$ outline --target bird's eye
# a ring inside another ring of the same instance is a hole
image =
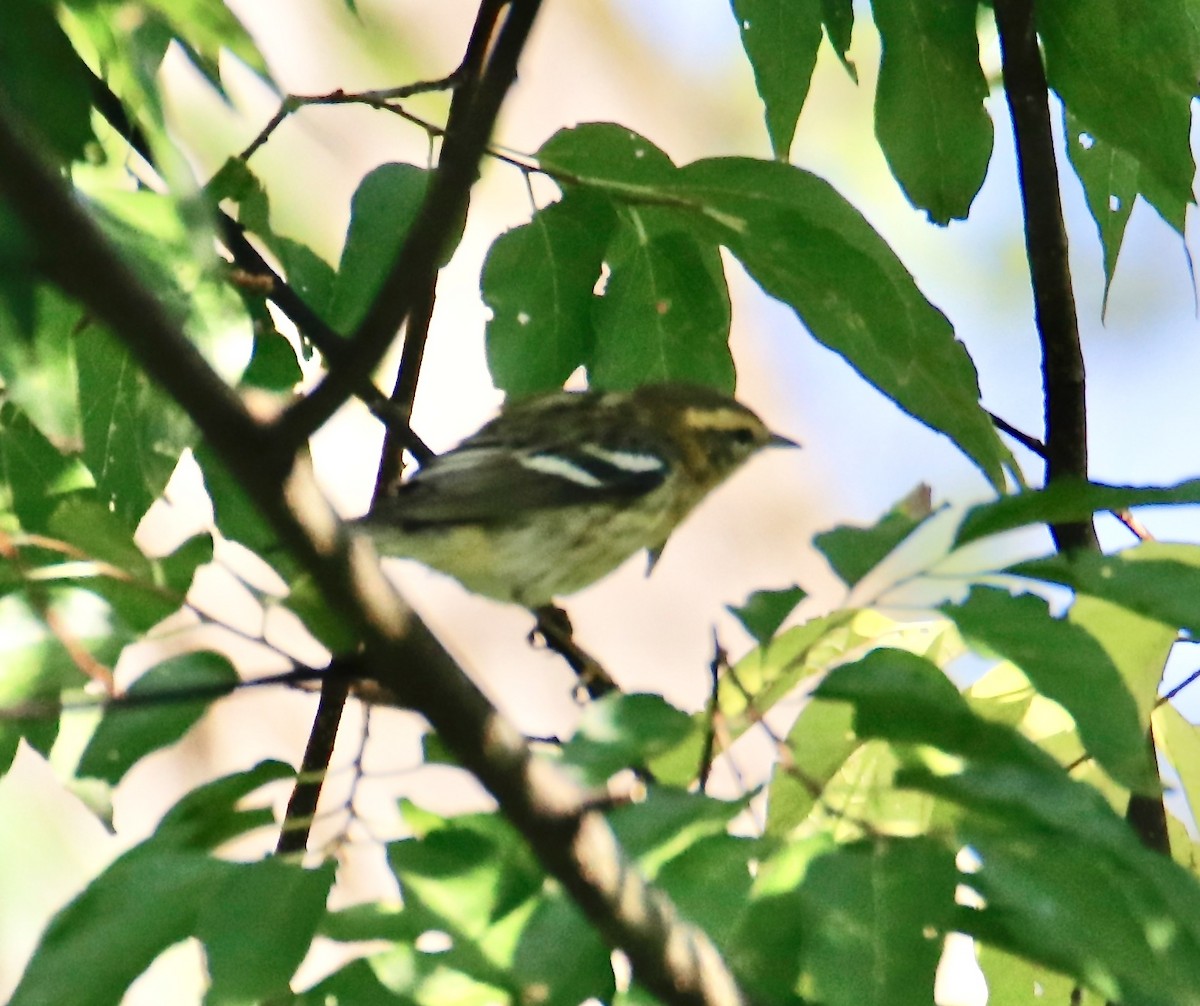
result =
[[[741,427],[731,431],[730,436],[733,442],[739,445],[748,446],[756,442],[755,432],[750,427]]]

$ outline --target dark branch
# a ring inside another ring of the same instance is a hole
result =
[[[1036,34],[1034,0],[995,0],[995,13],[1001,47],[1005,90],[1013,125],[1024,210],[1026,243],[1034,294],[1037,325],[1042,348],[1046,435],[1046,481],[1087,478],[1087,424],[1084,365],[1072,288],[1048,100],[1048,88]],[[1165,807],[1161,796],[1131,795],[1125,817],[1145,846],[1170,856]],[[1057,549],[1066,551],[1077,548],[1099,551],[1099,544],[1092,520],[1051,526]],[[1153,735],[1148,733],[1147,742],[1151,764],[1157,763]]]
[[[995,12],[1002,52],[1004,85],[1014,132],[1024,213],[1026,246],[1034,296],[1037,327],[1042,350],[1046,435],[1045,443],[1046,481],[1087,478],[1087,434],[1084,368],[1070,272],[1049,108],[1047,83],[1037,40],[1033,0],[996,0]],[[1052,526],[1052,531],[1058,549],[1099,548],[1092,521]]]

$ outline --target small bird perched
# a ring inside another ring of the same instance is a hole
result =
[[[381,555],[414,559],[454,577],[472,592],[531,608],[548,605],[555,596],[571,594],[604,576],[640,549],[649,549],[653,564],[671,532],[706,495],[763,447],[799,445],[770,431],[755,414],[728,396],[706,387],[681,384],[651,384],[626,392],[556,392],[518,400],[456,447],[429,462],[353,526],[369,533]]]

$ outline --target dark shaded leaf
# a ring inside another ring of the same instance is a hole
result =
[[[256,324],[252,359],[242,376],[243,382],[250,386],[276,392],[289,392],[302,378],[302,371],[291,343],[280,333],[272,327]]]
[[[365,316],[370,305],[378,293],[420,207],[426,191],[428,172],[409,164],[387,163],[375,168],[362,179],[352,199],[350,224],[330,299],[329,318],[334,328],[342,332],[351,332]]]
[[[993,125],[983,103],[989,91],[979,60],[975,3],[958,0],[871,0],[883,47],[875,103],[875,132],[891,170],[912,205],[926,211],[933,222],[944,225],[952,219],[964,219],[985,178],[993,145]]]
[[[1064,523],[1088,519],[1094,512],[1107,509],[1118,510],[1135,506],[1200,503],[1200,479],[1193,479],[1174,486],[1162,487],[1113,486],[1074,480],[1059,480],[1044,489],[1013,494],[972,508],[960,526],[955,543],[961,545],[989,535],[1036,523]]]
[[[769,790],[766,834],[785,838],[811,813],[826,786],[861,744],[852,729],[853,715],[849,707],[839,703],[808,702],[794,723],[785,741],[791,756],[789,764],[780,763],[775,764]]]
[[[854,22],[853,0],[820,0],[822,12],[822,23],[829,41],[849,75],[857,83],[858,78],[855,66],[847,57],[848,52],[851,45]]]
[[[589,378],[597,387],[627,389],[652,381],[677,381],[707,385],[732,393],[734,386],[733,360],[729,349],[730,303],[718,249],[677,231],[653,237],[653,227],[642,222],[639,210],[630,207],[626,225],[622,227],[609,260],[612,272],[595,310],[595,344],[588,366]]]
[[[593,343],[592,308],[608,238],[617,221],[610,201],[586,192],[569,192],[562,200],[537,212],[529,223],[506,232],[493,243],[484,265],[480,283],[483,299],[493,313],[486,332],[488,367],[497,386],[514,397],[560,388],[574,370],[588,361]]]
[[[14,513],[22,528],[29,531],[44,530],[50,514],[62,495],[87,487],[91,484],[90,474],[77,458],[59,451],[15,404],[5,401],[0,403],[0,510]]]
[[[1106,306],[1124,234],[1139,188],[1139,170],[1136,160],[1119,150],[1090,136],[1069,111],[1064,111],[1064,128],[1069,161],[1083,187],[1089,211],[1097,227],[1103,251],[1105,280],[1104,301]]]
[[[81,333],[76,340],[79,405],[83,428],[83,458],[94,478],[100,499],[132,533],[152,502],[160,495],[178,462],[181,451],[190,444],[195,431],[178,406],[165,396],[141,369],[124,346],[105,331],[92,327]]]
[[[786,161],[794,135],[797,121],[807,95],[821,40],[822,14],[820,0],[732,0],[733,11],[738,23],[742,45],[753,69],[757,91],[764,104],[767,129],[776,158]]]
[[[1046,600],[1032,595],[1013,596],[1005,590],[976,586],[963,604],[942,606],[941,610],[956,623],[964,638],[1019,666],[1039,692],[1062,705],[1074,718],[1082,743],[1117,782],[1136,791],[1146,793],[1158,790],[1157,770],[1148,761],[1144,727],[1140,724],[1137,706],[1121,674],[1102,645],[1082,627],[1068,620],[1051,617]]]
[[[958,878],[952,850],[927,838],[883,839],[844,846],[813,861],[800,889],[806,936],[802,954],[821,1001],[833,1005],[926,1006],[932,1001],[935,974],[942,949],[942,940],[956,916],[954,893]]]
[[[751,594],[742,607],[727,606],[729,611],[738,619],[749,634],[761,645],[765,645],[775,634],[795,608],[808,595],[799,585],[777,590],[759,590]]]
[[[1075,123],[1093,137],[1131,159],[1138,167],[1138,190],[1182,233],[1180,207],[1195,201],[1191,189],[1195,168],[1190,147],[1191,104],[1200,78],[1200,24],[1187,0],[1167,0],[1142,7],[1133,18],[1123,0],[1050,0],[1038,8],[1038,29],[1044,50],[1048,82],[1060,95]]]
[[[638,186],[649,186],[669,182],[674,174],[674,165],[669,156],[649,140],[628,128],[615,123],[585,123],[555,133],[537,152],[538,163],[555,177],[557,172],[566,176],[560,180],[566,184],[576,184],[593,179],[610,179]]]
[[[757,863],[767,846],[759,840],[725,834],[715,834],[700,838],[681,853],[665,863],[655,876],[655,884],[667,893],[685,918],[699,926],[721,947],[729,942],[747,904],[752,884],[752,865]]]
[[[234,804],[269,780],[295,774],[290,767],[266,762],[248,772],[222,779],[189,793],[165,817],[152,837],[117,859],[51,921],[10,1002],[14,1006],[56,1006],[67,1002],[81,1006],[109,1006],[120,1001],[131,983],[167,948],[196,933],[201,915],[226,884],[256,872],[256,868],[210,857],[211,845],[235,836],[263,819],[262,814],[236,810]],[[300,873],[300,868],[273,863],[271,869]]]
[[[308,951],[318,923],[325,914],[326,900],[336,872],[332,861],[310,870],[275,858],[237,866],[202,904],[195,925],[195,935],[204,942],[210,986],[208,997],[215,1002],[255,1001],[267,996],[290,994],[288,983]]]
[[[816,535],[813,540],[816,547],[824,555],[840,578],[849,586],[854,586],[918,526],[930,513],[929,488],[921,485],[888,512],[875,526],[868,528],[844,526]]]
[[[541,899],[521,934],[513,961],[513,973],[521,989],[547,1006],[574,1006],[589,999],[610,1002],[615,986],[610,950],[595,928],[572,901],[560,892]]]
[[[160,821],[152,840],[173,847],[209,851],[222,843],[255,828],[276,823],[270,808],[243,808],[239,806],[245,797],[264,786],[284,779],[294,780],[296,772],[292,766],[278,761],[263,761],[248,770],[222,777],[194,789],[181,798]]]
[[[696,162],[682,169],[668,191],[695,204],[685,217],[697,232],[728,247],[766,292],[791,306],[816,340],[843,356],[867,380],[920,421],[950,437],[997,486],[1003,483],[1002,466],[1009,458],[981,407],[974,366],[945,317],[925,299],[900,261],[860,214],[822,179],[787,165],[735,157]]]
[[[657,756],[673,748],[695,731],[692,719],[657,695],[614,693],[588,705],[575,734],[563,747],[562,754],[566,763],[583,771],[588,779],[600,783],[624,768],[644,765]]]
[[[1085,594],[1103,599],[1170,626],[1200,634],[1200,611],[1194,603],[1200,589],[1200,546],[1147,542],[1113,555],[1081,552],[1022,562],[1007,569],[1013,574],[1060,584]]]
[[[0,6],[0,93],[18,114],[26,128],[37,131],[55,156],[64,163],[80,159],[85,145],[93,138],[90,119],[91,109],[86,69],[55,19],[53,5],[35,0],[5,0]]]
[[[189,700],[186,696],[188,690],[219,685],[234,686],[239,676],[225,657],[209,652],[194,652],[170,658],[144,674],[126,693],[131,699],[138,700],[162,692],[166,697],[162,704],[128,708],[117,705],[109,708],[97,727],[82,755],[76,770],[76,775],[98,778],[115,785],[136,762],[146,755],[177,742],[205,712],[215,696]]]

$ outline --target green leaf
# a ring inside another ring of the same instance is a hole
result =
[[[306,245],[288,238],[274,236],[269,245],[282,263],[289,286],[319,315],[328,322],[331,317],[331,303],[338,276],[331,266]]]
[[[953,851],[929,839],[882,839],[845,846],[817,859],[810,865],[801,890],[806,937],[802,954],[821,1001],[832,1006],[862,1006],[869,1003],[879,1006],[927,1006],[932,1001],[934,980],[944,938],[956,914],[954,895],[957,878]]]
[[[1079,987],[1078,980],[1021,957],[985,944],[979,947],[978,960],[987,982],[988,1006],[1028,1006],[1032,1002],[1069,1003],[1073,1006],[1103,1006],[1104,998]]]
[[[1168,487],[1113,486],[1076,480],[1059,480],[1044,489],[1013,494],[971,508],[960,527],[954,544],[960,546],[983,537],[1035,523],[1064,523],[1088,519],[1094,512],[1102,510],[1118,510],[1138,506],[1200,503],[1200,479],[1193,479]]]
[[[324,915],[327,897],[336,873],[333,861],[310,870],[274,858],[254,863],[240,864],[200,907],[194,933],[205,943],[207,972],[211,983],[207,998],[214,1002],[249,1002],[280,994],[290,995],[288,982],[308,952],[318,923]]]
[[[80,334],[76,341],[79,404],[83,428],[83,458],[94,477],[101,500],[131,532],[169,481],[183,448],[189,444],[193,435],[192,426],[175,404],[154,385],[124,347],[109,334],[95,327]]]
[[[90,486],[90,474],[78,459],[59,451],[15,404],[4,400],[0,405],[0,510],[14,513],[23,529],[30,531],[44,530],[48,519],[60,496]]]
[[[822,179],[789,165],[738,158],[722,158],[697,162],[681,169],[668,192],[692,204],[691,211],[678,211],[697,232],[728,247],[766,292],[789,305],[817,340],[843,357],[867,380],[918,420],[950,437],[998,487],[1003,484],[1002,467],[1009,459],[980,403],[974,366],[945,317],[925,299],[900,261],[856,209]]]
[[[110,1006],[121,1001],[127,989],[161,952],[190,935],[200,907],[237,867],[191,852],[160,848],[152,842],[132,849],[113,863],[50,922],[10,1002],[10,1006],[56,1006],[67,1002],[80,1006]]]
[[[1193,601],[1200,589],[1200,546],[1146,542],[1113,555],[1081,552],[1027,561],[1009,567],[1008,571],[1016,575],[1061,584],[1084,594],[1103,599],[1170,626],[1200,634],[1200,615]]]
[[[1062,99],[1074,121],[1091,136],[1131,159],[1138,167],[1138,190],[1183,234],[1178,207],[1194,202],[1191,187],[1195,169],[1190,147],[1191,106],[1200,74],[1200,25],[1188,0],[1165,0],[1140,8],[1133,18],[1123,0],[1049,0],[1038,8],[1038,30],[1043,46],[1048,81]]]
[[[728,610],[738,619],[749,634],[761,645],[766,645],[774,636],[782,624],[808,594],[797,585],[788,588],[773,590],[761,590],[753,592],[742,607],[727,606]]]
[[[821,40],[822,13],[819,0],[732,0],[733,11],[739,26],[742,45],[753,69],[757,91],[764,104],[767,129],[776,159],[787,160],[797,121],[807,95]]]
[[[513,975],[520,988],[547,1006],[574,1006],[591,998],[601,1002],[610,1002],[615,986],[610,950],[597,931],[571,899],[560,892],[541,899],[521,934],[513,963]]]
[[[851,45],[854,22],[853,0],[821,0],[822,23],[829,41],[852,80],[857,83],[857,72],[853,63],[848,59],[847,55]]]
[[[241,834],[248,822],[261,820],[262,815],[234,809],[236,802],[266,782],[294,773],[290,767],[266,762],[251,771],[215,781],[185,796],[165,817],[152,837],[117,859],[50,922],[10,1002],[10,1006],[56,1006],[67,1002],[81,1006],[112,1006],[161,952],[198,931],[198,923],[216,893],[259,871],[255,868],[215,859],[208,854],[211,845]],[[270,869],[300,872],[298,868],[275,865]],[[245,939],[248,929],[224,937]]]
[[[726,833],[731,820],[745,808],[748,797],[738,802],[725,802],[700,794],[663,786],[651,786],[644,801],[618,806],[608,818],[618,840],[627,853],[636,859],[640,868],[653,880],[663,865],[708,836]]]
[[[845,704],[810,700],[805,706],[789,732],[785,742],[791,761],[775,763],[769,789],[766,834],[777,837],[786,837],[809,816],[827,785],[861,744],[853,729],[853,712]]]
[[[800,967],[801,950],[806,936],[799,889],[807,871],[816,857],[830,850],[833,844],[827,835],[783,843],[759,862],[749,897],[727,948],[727,958],[742,979],[753,1000],[768,1003],[795,1003]]]
[[[1067,616],[1069,622],[1082,628],[1100,643],[1119,672],[1136,705],[1141,735],[1145,736],[1150,727],[1151,713],[1157,707],[1159,689],[1165,665],[1178,636],[1175,629],[1156,620],[1140,615],[1125,608],[1093,597],[1077,596],[1072,604]]]
[[[302,994],[295,995],[291,1001],[292,1006],[330,1006],[334,1004],[368,1003],[372,1006],[416,1006],[416,1000],[394,992],[384,985],[369,962],[361,958],[336,971]]]
[[[1200,983],[1200,891],[1194,879],[1166,858],[1142,848],[1127,827],[1122,829],[1123,845],[1118,849],[1101,849],[1050,831],[1021,830],[973,816],[963,828],[963,836],[984,865],[968,879],[985,901],[986,909],[964,913],[960,920],[966,932],[1011,953],[1077,977],[1109,1001],[1135,1006],[1187,1002]]]
[[[167,556],[153,561],[153,565],[161,575],[161,580],[168,589],[182,597],[187,593],[191,586],[197,569],[202,565],[212,562],[214,553],[214,542],[211,534],[203,532],[188,539]]]
[[[1020,667],[1039,692],[1063,706],[1074,719],[1083,745],[1119,784],[1146,794],[1158,790],[1157,770],[1148,761],[1144,727],[1140,724],[1136,702],[1121,674],[1102,645],[1078,623],[1052,617],[1045,599],[1030,595],[1013,596],[1001,589],[974,587],[964,604],[942,606],[941,610],[955,622],[964,637]]]
[[[965,219],[986,175],[993,143],[993,125],[983,103],[989,88],[980,65],[975,3],[961,0],[871,0],[883,47],[875,103],[875,132],[893,174],[913,206],[926,211],[933,222],[944,225],[952,219]]]
[[[5,0],[0,6],[0,90],[27,128],[40,132],[47,145],[60,161],[67,163],[81,158],[86,144],[93,139],[90,118],[91,107],[86,69],[55,19],[53,5],[35,0]]]
[[[84,777],[95,777],[115,785],[138,760],[150,753],[173,744],[183,736],[205,712],[214,696],[196,699],[168,698],[163,704],[129,708],[118,705],[108,708],[80,758],[75,774]],[[167,697],[198,688],[206,689],[214,685],[234,686],[239,676],[225,657],[211,652],[194,652],[171,658],[143,674],[126,693],[134,702],[159,693]]]
[[[78,564],[67,565],[60,582],[76,583],[105,598],[133,631],[144,632],[178,609],[184,596],[158,584],[152,565],[133,542],[133,529],[101,502],[76,495],[68,498],[56,508],[48,523],[48,531],[60,540],[74,546],[88,557],[88,561],[100,564],[80,569]]]
[[[221,91],[219,72],[219,56],[222,49],[230,51],[244,63],[269,80],[269,71],[265,61],[250,35],[222,0],[148,0],[149,6],[156,8],[170,24],[194,65]]]
[[[267,784],[285,779],[294,780],[296,773],[292,765],[268,759],[247,770],[219,778],[194,789],[178,801],[160,821],[151,841],[167,846],[208,852],[221,844],[258,827],[275,826],[275,818],[269,807],[241,807],[245,798]]]
[[[921,485],[897,504],[875,526],[868,528],[842,526],[815,536],[813,541],[838,575],[849,586],[854,586],[919,525],[930,513],[929,488]]]
[[[195,458],[202,471],[207,491],[213,505],[216,524],[223,535],[238,542],[277,565],[286,559],[274,530],[264,518],[237,481],[230,474],[208,445],[202,442],[195,447]]]
[[[655,885],[669,895],[683,917],[700,927],[721,947],[732,938],[747,904],[753,882],[752,868],[769,846],[759,840],[725,834],[704,836],[664,864],[655,876]]]
[[[569,765],[583,770],[588,780],[601,783],[622,769],[644,765],[657,756],[672,749],[695,732],[692,719],[657,695],[615,693],[587,705],[575,734],[562,748],[563,759]]]
[[[1105,281],[1103,302],[1106,306],[1125,230],[1138,194],[1139,169],[1136,160],[1118,149],[1091,137],[1069,111],[1064,111],[1064,128],[1069,161],[1083,187],[1089,211],[1096,224],[1103,249]]]
[[[732,394],[734,387],[734,367],[729,347],[730,303],[718,249],[679,231],[655,236],[639,209],[627,209],[628,223],[621,228],[609,258],[611,274],[595,311],[595,345],[588,364],[589,378],[597,387],[627,389],[652,381],[679,381],[712,386]]]
[[[26,284],[33,301],[33,328],[27,332],[18,320],[0,312],[0,374],[3,378],[5,398],[20,408],[34,425],[54,444],[78,444],[81,433],[73,334],[83,318],[80,308],[47,284],[38,285]]]
[[[413,893],[447,933],[475,941],[483,937],[491,925],[541,887],[543,876],[539,866],[506,821],[484,815],[475,815],[438,823],[434,829],[416,838],[393,842],[388,846],[388,861],[405,891]],[[406,812],[406,818],[412,826],[413,815]]]
[[[595,179],[604,179],[616,183],[619,191],[632,192],[643,186],[669,182],[676,169],[669,156],[649,140],[628,128],[615,123],[585,123],[574,127],[559,130],[539,149],[536,156],[540,165],[563,184],[575,185]]]
[[[352,199],[350,224],[330,300],[329,317],[334,328],[342,332],[352,332],[362,320],[379,291],[421,205],[426,191],[429,173],[408,163],[386,163],[372,170],[361,181]]]
[[[968,756],[982,763],[1002,765],[1010,773],[1016,768],[1057,777],[1062,771],[1055,761],[1029,741],[1001,724],[980,719],[937,665],[920,656],[900,650],[880,648],[853,663],[840,665],[831,671],[813,693],[815,698],[847,701],[854,706],[854,730],[861,739],[883,739],[893,744],[933,745],[949,753]]]
[[[307,629],[332,653],[351,653],[357,648],[359,640],[346,621],[338,612],[332,609],[311,575],[306,571],[297,573],[290,583],[284,606],[302,620]]]
[[[1200,820],[1200,728],[1190,722],[1168,702],[1154,711],[1154,736],[1159,749],[1177,773],[1192,821]],[[1176,852],[1176,843],[1172,841],[1172,852]]]
[[[40,611],[35,611],[21,594],[11,594],[0,599],[0,662],[4,668],[0,680],[0,772],[7,769],[22,738],[37,751],[47,756],[58,734],[61,694],[65,689],[81,687],[87,679],[60,640],[50,632]],[[85,591],[56,591],[51,608],[76,643],[103,666],[112,666],[132,636],[111,624],[108,609],[97,596]],[[29,715],[16,714],[24,706]]]
[[[569,173],[559,181],[602,191],[615,201],[672,216],[703,243],[719,243],[734,253],[766,292],[791,306],[816,339],[848,360],[860,374],[917,419],[950,437],[998,487],[1004,483],[1003,466],[1012,460],[980,405],[975,367],[944,316],[926,300],[894,253],[853,206],[820,178],[788,165],[745,158],[710,158],[672,172],[670,162],[647,141],[619,127],[596,125],[557,133],[538,155],[548,170]]]
[[[292,344],[283,335],[273,328],[267,328],[260,324],[255,326],[253,354],[249,365],[241,377],[246,385],[276,392],[289,392],[302,380],[303,375]]]
[[[592,308],[607,241],[617,221],[610,201],[585,192],[570,192],[560,201],[537,212],[529,223],[503,233],[492,245],[484,264],[481,280],[482,297],[493,314],[486,331],[488,367],[497,386],[514,397],[560,388],[574,370],[588,361],[593,341]]]

